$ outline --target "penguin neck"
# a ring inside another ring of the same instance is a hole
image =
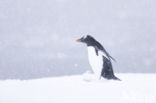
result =
[[[91,47],[95,47],[95,43],[87,43],[87,46],[89,47],[93,46]]]

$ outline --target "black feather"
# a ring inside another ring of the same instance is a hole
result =
[[[103,56],[103,67],[101,72],[101,76],[107,79],[108,79],[121,80],[115,76],[114,73],[111,61],[107,59],[107,58]]]

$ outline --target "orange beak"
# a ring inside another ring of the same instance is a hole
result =
[[[80,39],[76,39],[76,42],[81,42],[81,40]]]

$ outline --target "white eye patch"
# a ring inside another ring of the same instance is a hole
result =
[[[86,39],[87,37],[87,35],[83,36],[83,39]]]

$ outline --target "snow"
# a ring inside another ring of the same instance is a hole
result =
[[[156,103],[156,82],[155,84],[156,79],[156,75],[154,74],[117,74],[117,76],[123,81],[105,80],[96,80],[86,81],[84,80],[85,76],[83,75],[68,76],[60,77],[47,78],[30,80],[1,80],[0,83],[0,103]]]

